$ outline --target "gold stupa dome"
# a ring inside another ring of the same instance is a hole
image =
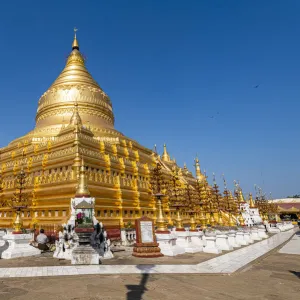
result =
[[[36,136],[56,136],[64,125],[64,123],[69,123],[74,110],[74,104],[77,103],[78,107],[78,112],[82,120],[84,126],[88,125],[96,136],[100,136],[104,134],[109,135],[121,135],[114,128],[114,118],[111,101],[106,94],[92,77],[85,66],[85,60],[79,49],[79,45],[75,30],[75,35],[72,46],[72,50],[67,60],[65,67],[58,77],[50,87],[41,97],[39,101],[36,117],[36,126],[33,133]]]

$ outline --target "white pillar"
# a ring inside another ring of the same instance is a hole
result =
[[[251,237],[250,232],[244,232],[244,238],[246,241],[247,242],[251,244],[255,242],[254,241]]]
[[[174,256],[185,253],[185,249],[181,247],[176,244],[176,239],[177,239],[175,235],[171,233],[167,234],[157,234],[156,232],[156,237],[157,241],[159,244],[159,248],[161,249],[161,253],[166,256]]]
[[[216,247],[216,237],[214,236],[207,236],[205,237],[206,241],[206,245],[203,249],[203,252],[209,253],[220,254],[222,251]]]
[[[236,241],[236,233],[228,233],[228,241],[229,245],[235,248],[240,247],[240,246]]]
[[[230,245],[228,241],[228,236],[224,234],[217,234],[216,237],[216,247],[221,250],[225,250],[230,251],[228,250],[233,250],[233,246]]]
[[[268,238],[268,236],[265,231],[265,228],[259,228],[258,231],[258,235],[262,238]]]
[[[236,235],[236,242],[241,245],[246,245],[249,243],[247,243],[245,239],[244,241],[244,236],[243,232],[237,232]]]
[[[202,247],[196,245],[192,243],[190,232],[186,231],[175,231],[175,233],[177,237],[176,244],[181,247],[184,248],[186,253],[195,253],[200,252],[203,250]]]
[[[194,245],[203,251],[203,241],[202,239],[203,233],[198,231],[197,232],[195,231],[190,231],[190,235],[192,244]]]
[[[263,239],[258,235],[258,230],[256,229],[252,229],[251,232],[251,238],[255,241],[259,241]]]

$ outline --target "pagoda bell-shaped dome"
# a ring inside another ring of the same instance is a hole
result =
[[[78,104],[78,111],[81,117],[83,125],[88,125],[96,136],[101,136],[104,132],[108,135],[121,135],[114,128],[114,118],[111,101],[104,91],[101,88],[88,71],[85,65],[85,59],[80,50],[75,31],[75,36],[72,45],[72,50],[67,59],[65,67],[58,77],[46,92],[41,97],[39,101],[36,117],[36,126],[34,132],[34,136],[56,136],[63,126],[64,122],[69,123],[73,113],[74,102]]]

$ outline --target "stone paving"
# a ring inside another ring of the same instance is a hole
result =
[[[154,264],[128,265],[103,265],[81,266],[76,266],[72,265],[66,266],[29,267],[11,268],[0,268],[0,278],[27,277],[63,276],[73,275],[110,274],[176,274],[174,273],[181,274],[230,274],[245,266],[259,257],[264,255],[273,249],[285,242],[295,233],[295,228],[286,232],[282,232],[257,243],[228,253],[194,265],[183,264],[173,265],[158,265]]]
[[[132,274],[90,275],[16,278],[0,278],[0,300],[30,300],[34,299],[53,300],[149,300],[175,300],[179,299],[196,300],[299,300],[300,288],[300,261],[298,255],[284,254],[273,252],[262,259],[257,260],[245,269],[236,272],[230,275],[214,274]]]
[[[292,238],[286,245],[281,248],[279,252],[281,253],[290,254],[300,255],[300,233],[296,233]]]

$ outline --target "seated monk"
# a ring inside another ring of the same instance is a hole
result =
[[[41,251],[45,251],[49,250],[49,247],[47,246],[48,238],[44,233],[44,229],[40,229],[40,234],[36,237],[36,241],[38,244],[38,249],[43,250]]]

